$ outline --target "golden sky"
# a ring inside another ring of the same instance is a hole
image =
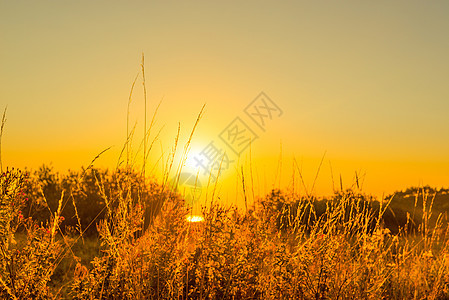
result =
[[[263,194],[274,186],[289,187],[294,173],[298,189],[304,193],[305,189],[297,176],[300,169],[307,191],[311,192],[316,172],[324,155],[314,192],[318,194],[331,194],[333,185],[338,186],[341,173],[344,187],[351,187],[356,171],[364,180],[363,191],[379,195],[423,184],[447,188],[449,180],[449,17],[449,1],[435,1],[226,1],[0,1],[0,108],[8,107],[2,157],[4,165],[33,168],[50,163],[58,170],[77,169],[88,164],[102,149],[113,147],[96,162],[101,167],[114,167],[125,140],[128,97],[133,80],[140,71],[141,53],[145,54],[148,113],[149,119],[162,99],[151,140],[162,127],[148,165],[160,167],[157,157],[167,157],[173,146],[179,123],[181,152],[202,106],[207,105],[192,141],[186,172],[196,173],[195,159],[211,142],[220,150],[225,150],[233,161],[222,174],[224,186],[218,186],[223,198],[235,191],[236,172],[241,173],[242,165],[248,185],[250,180],[249,148],[242,150],[239,158],[224,141],[228,129],[238,129],[237,118],[258,136],[251,144],[251,165],[256,193]],[[136,152],[143,133],[144,107],[141,74],[137,81],[130,109],[130,126],[137,125],[133,148]],[[255,104],[260,112],[271,113],[263,129],[244,111],[253,109]],[[262,91],[273,102],[267,107],[256,98]]]

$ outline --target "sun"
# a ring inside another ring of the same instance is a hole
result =
[[[204,168],[207,167],[207,161],[205,161],[204,157],[203,153],[202,155],[204,149],[201,146],[195,145],[188,150],[187,156],[183,165],[183,171],[185,172],[189,172],[195,174],[200,174],[205,171]]]

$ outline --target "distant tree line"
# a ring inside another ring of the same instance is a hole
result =
[[[434,228],[438,221],[444,225],[448,222],[449,202],[449,189],[436,189],[426,186],[421,188],[417,187],[411,187],[404,191],[387,196],[381,202],[372,196],[350,190],[336,192],[331,198],[303,197],[286,193],[280,190],[273,190],[264,198],[258,201],[258,205],[262,207],[266,218],[270,218],[279,229],[291,229],[295,226],[312,227],[315,222],[319,222],[325,214],[338,216],[338,223],[347,226],[352,226],[345,223],[350,220],[355,221],[350,215],[357,213],[365,216],[371,221],[366,228],[368,232],[374,227],[375,223],[379,222],[393,233],[397,233],[401,230],[407,230],[407,232],[415,232],[423,224],[424,218],[428,218],[427,226]],[[342,213],[336,215],[334,208],[345,209]]]
[[[112,171],[105,169],[98,169],[94,168],[78,171],[70,171],[66,174],[57,173],[50,167],[44,165],[35,171],[31,172],[23,192],[27,198],[23,214],[24,218],[30,217],[44,223],[48,222],[57,210],[61,200],[61,215],[64,220],[61,224],[61,230],[85,231],[85,234],[96,234],[96,224],[107,216],[107,205],[115,206],[120,198],[124,198],[130,195],[132,200],[131,205],[140,205],[145,211],[145,227],[150,223],[152,218],[160,209],[164,200],[168,197],[178,197],[173,193],[169,192],[169,188],[164,188],[154,180],[144,180],[140,173],[132,170],[117,169]]]
[[[43,223],[49,222],[61,203],[61,216],[65,219],[61,224],[61,230],[83,232],[87,234],[97,234],[97,223],[107,216],[107,205],[115,206],[120,198],[123,199],[130,195],[133,202],[129,205],[141,205],[144,210],[145,229],[162,207],[163,201],[169,197],[177,197],[182,201],[181,196],[174,193],[167,187],[163,187],[153,179],[144,180],[140,173],[133,170],[118,169],[113,171],[93,168],[61,174],[49,167],[44,165],[31,173],[23,191],[26,200],[23,217],[30,217]],[[364,213],[372,222],[366,229],[373,228],[382,207],[382,215],[381,222],[394,233],[402,229],[414,230],[422,224],[423,217],[428,216],[430,226],[434,226],[440,214],[440,222],[448,222],[447,213],[449,209],[449,189],[437,189],[427,186],[423,187],[412,187],[385,197],[382,204],[372,196],[350,190],[336,192],[331,198],[302,197],[279,190],[274,190],[257,201],[259,218],[263,218],[275,224],[278,229],[285,229],[300,226],[310,227],[314,222],[319,222],[322,215],[333,213],[334,207],[345,207],[345,212],[338,215],[338,223],[350,226],[347,222],[353,213]],[[340,205],[343,201],[345,205]]]

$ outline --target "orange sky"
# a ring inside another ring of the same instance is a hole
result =
[[[449,3],[442,1],[373,2],[287,1],[280,3],[265,1],[226,2],[192,1],[185,3],[170,1],[156,3],[147,1],[5,2],[0,3],[0,109],[8,105],[7,123],[3,140],[3,165],[34,168],[49,162],[59,171],[86,166],[102,149],[113,147],[96,162],[98,166],[114,167],[126,137],[127,101],[132,82],[140,70],[141,53],[145,53],[149,116],[163,98],[152,136],[163,127],[151,157],[153,166],[163,151],[167,155],[173,145],[179,123],[181,127],[181,151],[201,108],[206,103],[205,112],[194,135],[189,162],[211,142],[231,153],[219,135],[238,116],[259,137],[251,144],[254,181],[261,196],[271,189],[276,178],[284,188],[290,184],[294,157],[301,169],[307,189],[311,189],[321,158],[325,155],[314,190],[318,194],[332,193],[331,165],[335,184],[341,174],[345,188],[352,185],[355,173],[364,174],[364,191],[379,195],[415,185],[449,186],[449,60],[447,56],[449,52]],[[264,131],[243,111],[262,91],[283,111],[281,116],[271,116]],[[221,198],[233,203],[235,189],[235,172],[249,171],[249,152],[247,148],[222,175]],[[136,123],[135,151],[142,137],[144,117],[142,84],[139,76],[130,110],[131,127]],[[190,162],[184,170],[195,173],[195,164]],[[281,154],[282,172],[277,171]],[[302,183],[297,186],[304,193]]]

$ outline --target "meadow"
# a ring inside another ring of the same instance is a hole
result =
[[[0,298],[5,299],[311,299],[449,299],[449,243],[447,227],[447,190],[437,190],[427,187],[415,188],[387,197],[380,202],[357,190],[338,191],[329,199],[302,196],[286,191],[276,190],[260,197],[245,209],[222,205],[215,198],[202,208],[202,222],[187,222],[191,210],[180,195],[153,179],[144,179],[140,172],[130,169],[102,170],[91,167],[62,175],[44,166],[32,173],[9,168],[0,176],[0,235],[1,239]]]

